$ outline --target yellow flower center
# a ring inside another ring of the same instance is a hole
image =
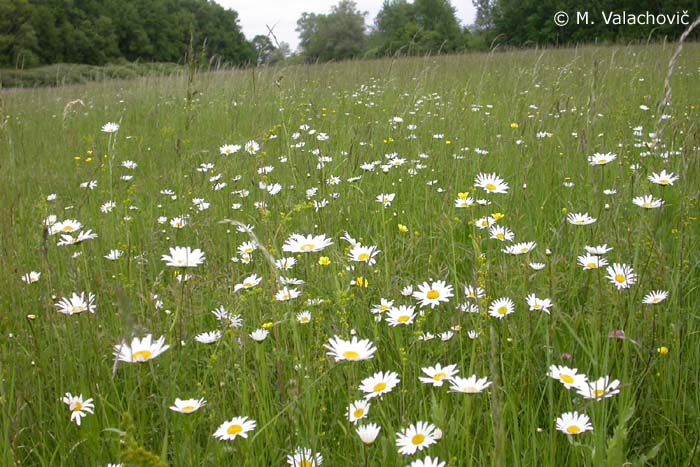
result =
[[[64,232],[70,232],[74,231],[74,228],[72,226],[68,225],[66,226],[64,226],[63,229]]]
[[[380,392],[387,388],[387,384],[384,382],[379,382],[381,383],[376,384],[373,389],[373,392]]]
[[[538,310],[542,308],[542,305],[538,303],[537,303],[532,307],[537,310]]]
[[[567,384],[571,384],[574,382],[574,378],[571,375],[563,374],[559,376],[561,380],[562,381]]]
[[[74,412],[78,412],[82,410],[83,409],[83,405],[81,402],[77,401],[75,402],[75,406],[72,411]]]
[[[505,235],[502,233],[498,233],[497,235],[496,233],[496,238],[500,240],[504,240],[505,239]]]
[[[646,208],[650,208],[652,207],[651,203],[643,203],[643,207]]]
[[[132,360],[133,362],[140,361],[145,361],[151,358],[152,354],[152,352],[148,350],[142,350],[132,354]]]
[[[357,419],[361,418],[364,414],[364,409],[360,408],[357,408],[353,413],[354,418],[358,418]]]
[[[479,392],[477,388],[472,386],[468,387],[467,386],[464,390],[465,393],[469,393],[474,394],[472,393],[477,393]]]
[[[580,225],[584,224],[584,220],[582,219],[580,219],[576,221],[576,224]]]
[[[313,251],[315,248],[316,247],[312,244],[305,244],[300,247],[300,251],[302,252],[306,252]]]
[[[227,429],[227,433],[230,435],[235,435],[240,433],[243,431],[243,427],[241,425],[235,424],[233,425],[232,425]]]
[[[195,407],[190,405],[191,406],[186,406],[181,409],[182,412],[187,413],[193,412],[195,409]]]
[[[496,190],[496,186],[494,184],[490,183],[489,183],[485,185],[485,188],[489,191],[494,191]]]
[[[367,261],[370,259],[370,255],[367,253],[363,253],[358,256],[359,261]]]
[[[427,295],[426,295],[428,299],[433,300],[434,300],[440,297],[440,293],[437,291],[433,289],[433,290],[428,291]]]
[[[600,397],[605,394],[605,390],[603,389],[596,389],[594,392],[595,398]]]
[[[621,274],[617,274],[616,276],[615,274],[615,281],[619,283],[624,283],[625,281],[625,276]]]
[[[657,297],[655,297],[652,299],[652,303],[656,303],[654,304],[661,302],[661,298]]]
[[[433,379],[436,381],[440,381],[448,376],[445,374],[447,373],[441,372],[433,376]]]
[[[311,461],[304,459],[300,461],[299,466],[300,467],[313,467],[313,465]]]
[[[529,251],[528,247],[522,247],[520,250],[521,253],[527,253]]]
[[[300,323],[305,324],[310,322],[310,318],[307,316],[305,316],[300,318]]]
[[[577,426],[575,425],[573,425],[566,428],[566,432],[569,434],[576,434],[580,433],[581,429]]]
[[[405,323],[409,321],[410,317],[406,315],[402,315],[404,316],[401,316],[396,320],[400,323]]]
[[[425,435],[421,434],[417,434],[413,436],[411,440],[412,444],[417,445],[419,445],[423,443],[425,439]]]
[[[671,182],[667,179],[661,179],[659,182],[660,185],[667,185]]]
[[[358,352],[352,351],[347,351],[343,353],[343,357],[344,357],[349,360],[354,360],[359,358],[360,356]]]
[[[589,264],[588,262],[586,266],[590,269],[594,269],[599,267],[598,266],[597,263],[591,262]]]
[[[498,308],[497,312],[501,315],[505,315],[508,311],[508,308],[505,306],[501,306],[503,307]]]

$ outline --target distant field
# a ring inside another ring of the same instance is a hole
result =
[[[699,465],[700,415],[700,182],[700,45],[687,44],[672,76],[672,103],[657,113],[674,45],[544,50],[272,68],[97,83],[0,93],[0,264],[0,300],[2,465],[45,466],[167,465],[178,466],[486,466],[690,466]],[[355,430],[372,422],[381,428],[375,442],[365,445]],[[150,335],[161,347],[132,341]]]

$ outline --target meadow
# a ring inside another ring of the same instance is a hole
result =
[[[700,45],[687,43],[674,69],[670,105],[660,106],[674,44],[519,51],[227,71],[30,90],[5,90],[0,93],[0,262],[1,464],[31,466],[173,465],[311,466],[691,466],[700,464],[699,226],[700,170]]]

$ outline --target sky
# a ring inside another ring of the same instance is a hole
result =
[[[258,34],[267,35],[268,31],[266,25],[271,27],[279,42],[283,41],[289,43],[293,51],[297,48],[299,40],[295,30],[297,21],[303,12],[326,14],[330,12],[332,6],[336,4],[338,0],[215,0],[226,8],[237,10],[239,17],[239,23],[248,41]],[[475,16],[475,10],[470,0],[452,0],[452,4],[456,9],[458,20],[464,25],[471,24]],[[381,8],[384,0],[356,0],[359,11],[367,11],[366,24],[373,25],[375,17]]]

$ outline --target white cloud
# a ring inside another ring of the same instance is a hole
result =
[[[216,0],[216,2],[227,8],[233,9],[238,12],[240,25],[248,41],[258,34],[267,35],[268,31],[266,25],[272,28],[275,35],[280,42],[289,42],[293,51],[298,45],[299,39],[295,30],[297,21],[303,12],[309,12],[326,14],[330,12],[331,8],[338,1],[326,0],[229,0]],[[470,0],[453,0],[452,4],[456,7],[458,19],[464,24],[469,24],[473,22],[475,15],[475,11]],[[356,0],[359,11],[367,11],[366,24],[373,25],[375,17],[381,8],[384,0]]]

